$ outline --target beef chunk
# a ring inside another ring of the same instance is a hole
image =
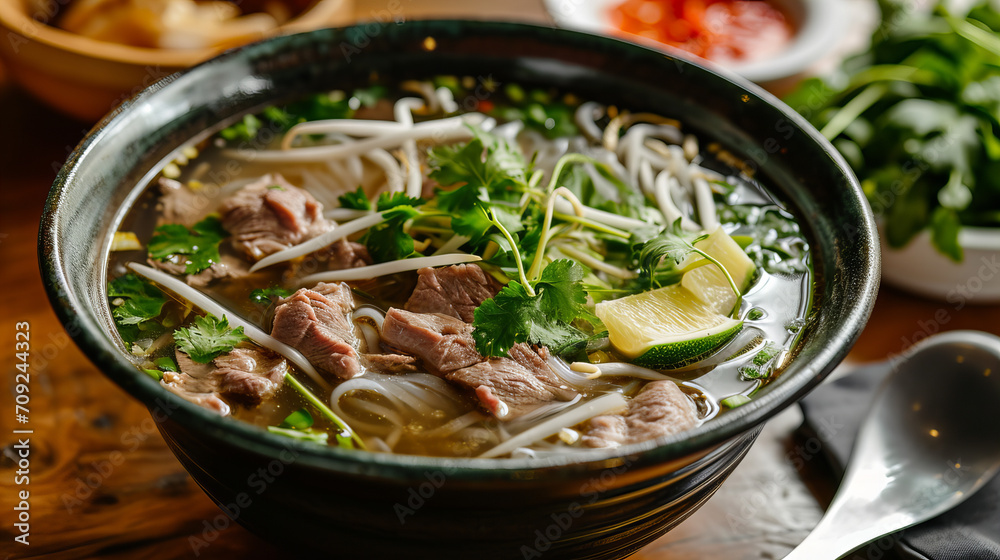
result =
[[[340,239],[324,249],[315,253],[316,258],[326,263],[326,268],[330,270],[338,270],[354,268],[371,265],[373,261],[366,246],[356,242],[347,241],[346,239]]]
[[[211,202],[208,197],[195,191],[173,179],[160,178],[158,183],[160,191],[160,197],[157,204],[157,212],[158,216],[157,225],[170,224],[180,224],[190,227],[199,221],[208,213]]]
[[[440,313],[461,319],[470,324],[474,318],[474,311],[484,300],[494,297],[502,287],[494,278],[485,273],[481,267],[473,264],[460,264],[441,268],[425,268],[418,270],[418,279],[416,287],[404,307],[407,310],[420,313]]]
[[[338,283],[331,284],[321,283],[312,289],[300,289],[291,296],[280,300],[277,305],[271,335],[275,338],[297,349],[317,368],[343,379],[352,378],[362,373],[359,356],[353,344],[354,340],[353,328],[346,315],[353,310],[353,297],[350,289],[346,284]]]
[[[434,313],[415,313],[391,308],[386,315],[382,331],[383,342],[389,347],[418,356],[429,369],[444,376],[447,380],[475,392],[482,406],[494,415],[510,419],[527,412],[539,404],[555,400],[571,400],[577,393],[563,386],[544,360],[545,349],[535,350],[524,344],[517,344],[509,351],[509,358],[486,359],[476,351],[471,325],[456,318]]]
[[[249,274],[249,266],[246,260],[229,247],[220,246],[220,260],[201,272],[194,274],[186,275],[185,281],[188,285],[199,288],[207,286],[217,280],[241,278]],[[163,261],[151,258],[146,261],[152,266],[171,274],[179,276],[185,275],[186,265],[172,260]],[[177,259],[184,258],[181,254]]]
[[[413,372],[417,371],[416,363],[417,359],[413,356],[401,354],[393,354],[362,354],[362,361],[367,369],[384,373],[392,373],[392,374]]]
[[[629,403],[628,412],[624,415],[609,415],[596,417],[591,419],[589,428],[581,440],[589,447],[615,447],[649,440],[662,436],[675,434],[695,427],[698,423],[698,415],[695,405],[679,388],[675,382],[665,380],[648,383]]]
[[[539,354],[547,351],[543,348],[537,352],[525,344],[516,344],[510,349],[509,358],[493,358],[447,374],[446,379],[461,386],[474,390],[483,408],[498,417],[506,420],[514,418],[532,410],[542,403],[558,400],[565,401],[572,400],[578,393],[562,384]]]
[[[222,201],[219,209],[222,216],[223,227],[230,233],[235,247],[252,259],[258,260],[269,254],[282,250],[312,238],[328,230],[330,226],[322,214],[322,205],[308,192],[290,184],[280,175],[266,175],[258,181],[244,187],[232,196]]]
[[[381,333],[383,341],[390,348],[419,357],[425,365],[441,373],[445,373],[476,364],[485,360],[477,351],[471,334],[472,326],[460,320],[449,316],[433,313],[415,313],[393,308],[387,312]]]
[[[282,357],[261,348],[240,346],[206,364],[194,362],[186,353],[176,350],[175,355],[180,372],[165,372],[161,384],[172,392],[194,403],[227,416],[231,409],[221,397],[251,405],[255,405],[272,396],[281,384],[288,365]]]

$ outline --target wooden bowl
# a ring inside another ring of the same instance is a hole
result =
[[[0,0],[0,30],[4,31],[0,44],[0,55],[14,80],[42,101],[65,113],[87,122],[94,122],[122,102],[169,75],[219,54],[224,48],[192,49],[188,50],[143,48],[95,40],[63,30],[48,24],[56,17],[55,6],[64,5],[66,1],[36,2],[29,0]],[[353,0],[321,0],[314,6],[273,31],[272,35],[292,33],[348,23],[353,17]]]

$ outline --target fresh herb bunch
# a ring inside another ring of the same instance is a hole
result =
[[[875,32],[870,50],[845,62],[839,75],[826,79],[808,79],[784,100],[811,120],[847,159],[858,174],[872,207],[883,220],[887,242],[893,247],[903,247],[921,231],[928,228],[935,248],[956,262],[964,257],[957,240],[960,226],[1000,226],[1000,35],[1000,16],[989,1],[981,1],[966,12],[950,12],[943,0],[927,13],[904,8],[898,1],[880,0],[884,24]]]

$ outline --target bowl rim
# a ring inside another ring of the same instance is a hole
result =
[[[155,65],[180,68],[191,67],[225,51],[228,47],[209,47],[194,49],[156,48],[140,47],[99,40],[73,33],[49,24],[50,15],[43,21],[29,15],[31,7],[27,0],[2,0],[0,4],[0,26],[10,33],[19,35],[26,41],[33,41],[54,49],[97,60],[141,66]],[[268,37],[320,27],[329,22],[330,13],[334,4],[344,4],[347,0],[321,0],[293,18],[269,31]],[[12,37],[10,43],[15,44]]]
[[[523,23],[448,19],[383,24],[406,27],[422,37],[461,30],[462,36],[513,36],[532,34],[582,52],[588,48],[575,43],[600,43],[603,49],[643,51],[643,56],[654,54],[666,64],[687,66],[729,82],[778,111],[828,155],[844,179],[863,221],[854,232],[864,243],[866,261],[858,275],[861,290],[850,300],[850,312],[830,337],[833,342],[818,349],[814,361],[752,402],[682,434],[617,448],[542,459],[449,458],[361,452],[306,444],[270,433],[252,425],[222,417],[163,390],[158,383],[128,362],[103,326],[73,309],[83,306],[68,281],[60,253],[58,230],[65,218],[60,199],[85,157],[105,136],[112,134],[120,118],[161,90],[209,66],[223,64],[235,58],[267,53],[279,41],[302,41],[326,33],[350,33],[372,23],[314,31],[292,36],[279,36],[233,50],[153,84],[109,113],[83,138],[57,176],[46,202],[39,231],[39,261],[45,288],[55,312],[64,325],[84,323],[69,334],[99,370],[152,410],[167,407],[176,423],[199,427],[206,435],[268,457],[276,457],[282,450],[295,449],[298,462],[322,469],[365,476],[385,476],[414,479],[429,469],[444,470],[457,479],[525,480],[569,476],[628,461],[639,466],[660,464],[710,451],[763,423],[815,387],[846,355],[863,328],[874,305],[879,279],[879,246],[873,217],[856,178],[843,157],[802,117],[765,90],[742,79],[684,59],[674,59],[658,51],[621,40],[574,31]]]

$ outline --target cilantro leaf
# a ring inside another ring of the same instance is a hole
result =
[[[254,139],[262,126],[262,122],[254,114],[247,114],[238,122],[220,131],[219,136],[229,142],[244,141],[249,141]]]
[[[644,277],[648,277],[651,286],[659,284],[658,276],[662,264],[665,260],[668,269],[674,269],[691,253],[695,251],[694,243],[706,236],[686,231],[681,226],[681,220],[678,219],[657,236],[640,244],[637,244],[637,256],[640,270]],[[670,278],[677,276],[668,270]]]
[[[108,295],[113,306],[112,315],[122,340],[127,343],[135,342],[144,334],[151,336],[157,335],[165,330],[162,324],[158,321],[168,300],[166,296],[148,280],[133,273],[130,273],[114,279],[108,283]]]
[[[179,256],[184,256],[185,274],[195,274],[208,268],[220,260],[219,245],[223,239],[229,235],[222,226],[221,221],[217,216],[210,216],[197,223],[191,228],[178,224],[166,224],[156,228],[148,246],[150,258],[166,261]]]
[[[516,281],[509,282],[495,297],[483,302],[474,312],[473,335],[477,349],[483,356],[494,357],[506,356],[515,343],[527,342],[546,346],[558,355],[567,348],[586,341],[590,337],[570,323],[586,315],[586,295],[580,283],[585,273],[578,263],[562,258],[552,262],[543,270],[539,280],[533,284],[537,294],[532,297],[522,284]]]
[[[423,205],[426,201],[421,198],[415,197],[408,197],[405,193],[399,192],[390,193],[382,192],[379,197],[376,204],[376,210],[381,212],[402,206],[408,206],[415,207]]]
[[[249,296],[250,301],[257,304],[268,305],[276,298],[284,298],[289,296],[293,293],[291,291],[277,286],[270,287],[254,289]]]
[[[371,204],[361,186],[359,186],[356,191],[349,191],[338,197],[341,207],[345,208],[361,210],[371,210]]]
[[[961,225],[956,211],[941,206],[934,211],[931,218],[930,227],[933,245],[939,251],[955,262],[961,262],[964,256],[964,252],[958,241],[958,237]]]
[[[108,286],[108,295],[112,298],[122,298],[124,301],[114,309],[112,313],[118,323],[122,325],[133,325],[154,319],[159,316],[167,299],[163,293],[149,281],[133,273],[129,273],[111,281]]]
[[[238,344],[248,339],[244,334],[242,327],[230,328],[226,317],[219,319],[212,315],[196,318],[190,327],[177,329],[174,334],[178,349],[188,354],[197,363],[207,363],[222,354],[229,352]]]
[[[436,146],[429,151],[428,162],[432,170],[429,177],[443,186],[448,186],[463,183],[478,188],[484,188],[487,195],[501,195],[512,190],[516,194],[515,187],[524,186],[526,179],[526,164],[520,151],[505,140],[474,128],[475,137],[465,144]]]
[[[406,221],[420,214],[420,212],[411,206],[404,205],[395,207],[383,213],[383,222],[369,229],[361,239],[368,249],[369,253],[375,262],[388,262],[409,257],[414,253],[414,239],[404,231],[403,227]]]
[[[553,317],[560,321],[568,323],[576,319],[580,312],[581,307],[586,304],[587,295],[581,284],[584,274],[582,267],[575,262],[567,259],[559,259],[549,264],[542,272],[539,280],[535,285],[539,300],[539,309],[548,317]]]

